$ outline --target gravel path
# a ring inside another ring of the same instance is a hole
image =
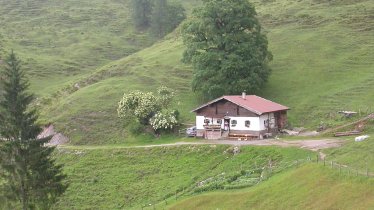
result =
[[[58,145],[59,148],[82,149],[115,149],[138,148],[166,147],[180,146],[183,145],[216,145],[218,144],[223,145],[244,146],[248,145],[263,146],[269,146],[292,147],[296,147],[306,149],[313,151],[318,151],[321,160],[325,159],[326,156],[327,155],[320,151],[322,149],[340,147],[346,142],[344,140],[330,139],[320,139],[318,140],[261,140],[245,141],[223,140],[203,140],[196,142],[179,142],[167,144],[146,145],[140,146],[114,146],[116,145],[110,146],[82,146],[62,145]]]
[[[243,146],[247,145],[268,146],[292,147],[297,147],[306,149],[316,151],[323,149],[330,148],[339,147],[344,144],[345,140],[329,139],[322,139],[320,140],[262,140],[244,141],[222,140],[202,140],[199,142],[180,142],[167,144],[151,145],[124,147],[125,148],[139,148],[162,147],[168,146],[191,145],[199,145],[220,144],[224,145]]]

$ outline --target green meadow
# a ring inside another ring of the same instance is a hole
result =
[[[270,160],[273,166],[271,170],[275,173],[298,159],[305,159],[309,156],[314,156],[313,152],[292,148],[262,147],[241,147],[239,154],[233,155],[233,147],[221,145],[188,145],[186,146],[147,148],[99,147],[92,147],[72,146],[59,148],[56,154],[58,162],[65,164],[64,168],[69,178],[70,185],[67,191],[58,203],[55,209],[139,209],[145,205],[169,202],[175,199],[175,192],[179,196],[186,195],[218,189],[229,188],[241,188],[255,185],[263,172],[262,168],[268,166]],[[196,184],[205,180],[210,180],[203,186],[199,188]]]
[[[374,208],[374,184],[373,180],[368,180],[364,178],[350,177],[339,174],[331,169],[319,165],[309,164],[296,169],[287,171],[281,174],[276,175],[266,182],[254,187],[243,190],[216,192],[209,193],[185,199],[169,206],[168,209],[178,210],[187,209],[205,210],[222,209],[313,209],[370,209]]]
[[[299,167],[288,167],[297,160],[317,156],[314,152],[293,148],[261,147],[242,147],[238,155],[232,155],[233,147],[220,145],[190,145],[171,147],[131,148],[127,146],[169,143],[181,141],[195,142],[199,140],[169,135],[156,138],[150,134],[132,135],[122,120],[117,117],[117,104],[123,94],[132,90],[153,91],[162,84],[176,90],[177,96],[173,106],[180,111],[182,124],[186,127],[194,123],[194,114],[189,111],[204,102],[199,95],[191,91],[191,82],[193,71],[190,65],[181,62],[184,46],[179,28],[160,40],[148,32],[133,29],[128,0],[83,0],[79,1],[31,0],[0,0],[0,67],[5,55],[12,49],[18,54],[31,83],[31,90],[37,97],[35,105],[40,111],[42,125],[52,123],[58,131],[69,137],[71,143],[56,149],[56,162],[64,164],[70,186],[54,209],[140,209],[144,207],[162,209],[249,209],[322,209],[374,209],[374,184],[372,178],[350,176],[339,174],[336,169],[313,164],[306,164]],[[290,125],[314,129],[321,124],[332,127],[350,122],[374,112],[374,35],[374,2],[367,0],[302,0],[298,1],[276,0],[255,0],[254,3],[274,57],[271,63],[272,74],[266,86],[257,94],[290,107],[289,118]],[[327,160],[345,164],[354,169],[374,171],[373,148],[373,137],[363,142],[354,142],[353,137],[345,138],[347,143],[339,148],[322,150],[327,156]],[[344,118],[336,112],[341,110],[359,111],[359,115],[351,119]],[[199,0],[181,1],[189,13],[200,4]],[[364,133],[374,134],[373,123],[369,122]],[[266,168],[271,163],[273,172],[267,175]],[[257,182],[262,175],[266,176],[264,180]],[[198,182],[206,183],[198,188]]]

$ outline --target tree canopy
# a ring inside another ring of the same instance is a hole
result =
[[[216,98],[224,94],[237,94],[246,91],[250,93],[256,93],[266,83],[271,71],[268,64],[272,59],[272,55],[268,49],[268,43],[266,35],[262,33],[261,26],[256,16],[255,7],[246,0],[203,0],[203,6],[194,10],[191,19],[182,26],[183,40],[187,48],[184,53],[183,57],[183,61],[187,63],[192,63],[194,68],[194,73],[192,85],[193,90],[201,92],[206,99]]]

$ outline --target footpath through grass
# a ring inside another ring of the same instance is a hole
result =
[[[173,204],[169,209],[177,210],[190,209],[200,210],[233,209],[259,209],[263,210],[268,209],[358,209],[374,209],[374,180],[360,177],[356,178],[339,175],[336,171],[320,165],[310,164],[294,170],[290,170],[286,172],[275,176],[257,186],[243,190],[235,191],[214,192],[192,197]]]
[[[241,147],[239,154],[233,156],[233,147],[222,145],[189,145],[188,146],[124,149],[126,148],[95,148],[83,149],[86,147],[64,148],[59,148],[56,154],[57,162],[65,164],[64,168],[69,177],[70,187],[57,205],[55,209],[139,209],[146,204],[155,204],[174,196],[175,192],[182,193],[190,193],[220,189],[227,187],[247,187],[263,173],[260,171],[252,171],[257,168],[262,168],[271,162],[275,169],[284,163],[299,159],[304,159],[313,153],[304,150],[292,148],[264,147]],[[204,181],[203,187],[197,187],[197,183]]]

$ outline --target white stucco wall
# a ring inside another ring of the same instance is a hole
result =
[[[213,118],[213,120],[212,122],[212,118],[206,118],[203,116],[196,116],[196,125],[197,129],[204,129],[205,122],[204,124],[205,119],[209,119],[209,125],[215,125],[220,124],[217,121],[217,120],[221,120],[221,127],[223,130],[224,126],[223,119],[219,118]]]
[[[231,126],[231,122],[230,120],[230,130],[256,131],[260,131],[265,129],[263,125],[261,128],[261,124],[260,119],[259,117],[234,117],[226,116],[228,117],[232,120],[236,120],[237,122],[236,126],[234,127]],[[205,117],[203,116],[196,116],[196,125],[197,129],[204,129],[204,128],[205,122],[204,124]],[[213,120],[212,122],[212,118],[206,118],[210,121],[209,125],[216,124],[214,125],[218,124],[217,121],[220,118],[213,118]],[[245,121],[246,121],[249,120],[250,122],[250,127],[246,127],[245,125]],[[223,130],[224,126],[224,119],[220,119],[221,121],[221,127]]]
[[[199,129],[204,129],[204,121],[205,117],[203,116],[196,116],[196,128]]]
[[[230,117],[230,121],[231,121],[234,120],[238,121],[237,122],[237,125],[234,127],[231,126],[232,125],[231,122],[230,123],[230,130],[241,130],[246,131],[244,130],[251,131],[260,131],[261,129],[260,124],[259,117]],[[246,127],[245,125],[245,121],[246,121],[249,120],[250,122],[250,127]]]

